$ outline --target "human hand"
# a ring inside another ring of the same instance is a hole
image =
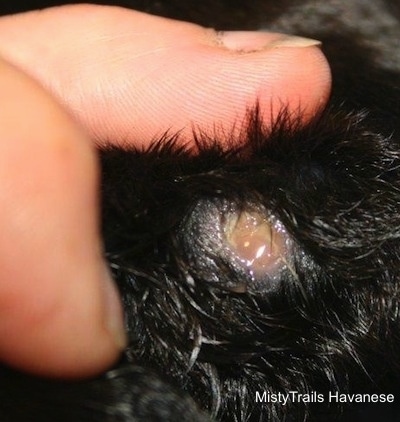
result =
[[[120,304],[104,264],[98,225],[97,166],[91,142],[124,142],[146,145],[156,136],[168,129],[181,132],[183,138],[189,139],[193,124],[205,131],[212,131],[215,123],[227,131],[245,116],[246,110],[258,100],[266,123],[270,123],[283,102],[293,114],[301,106],[304,120],[311,118],[326,102],[330,88],[329,68],[321,52],[312,42],[296,39],[283,39],[277,34],[245,33],[220,34],[188,23],[176,22],[114,7],[81,5],[67,6],[0,18],[0,56],[6,60],[0,63],[0,97],[3,105],[0,109],[0,226],[0,360],[22,369],[42,375],[72,377],[87,376],[97,373],[115,360],[124,342]]]

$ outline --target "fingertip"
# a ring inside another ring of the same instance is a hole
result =
[[[126,339],[123,328],[123,317],[118,295],[110,280],[103,281],[109,285],[105,290],[102,285],[104,275],[98,274],[93,280],[83,280],[80,286],[59,289],[55,292],[49,289],[38,293],[42,296],[37,300],[38,294],[34,292],[28,297],[28,290],[25,294],[8,301],[9,306],[0,308],[0,332],[3,339],[0,343],[0,359],[12,367],[36,375],[53,378],[76,379],[94,376],[107,369],[116,362],[126,344]],[[36,286],[38,290],[42,286]]]
[[[283,106],[294,118],[298,118],[305,124],[317,116],[326,105],[330,96],[331,88],[331,72],[329,64],[318,43],[299,47],[295,43],[292,47],[290,44],[286,46],[281,46],[266,53],[265,59],[270,59],[270,67],[264,83],[260,79],[260,88],[258,95],[263,105],[266,124],[272,124],[280,113]],[[301,38],[298,42],[302,43]]]
[[[218,99],[216,89],[204,96],[218,101],[212,115],[216,116],[217,107],[222,114],[225,110],[224,120],[225,128],[229,130],[229,126],[238,128],[246,115],[246,111],[258,105],[266,127],[272,125],[283,109],[291,116],[298,118],[305,123],[317,115],[326,104],[330,95],[331,87],[331,73],[329,64],[321,49],[321,42],[317,40],[283,34],[258,31],[234,31],[221,33],[218,36],[221,41],[221,45],[230,51],[225,52],[221,49],[214,49],[214,61],[218,63],[213,76],[216,81],[214,86],[219,85],[222,89]],[[207,68],[212,70],[212,65]]]
[[[256,32],[238,32],[220,33],[193,25],[182,27],[188,34],[184,37],[177,31],[181,39],[172,46],[174,33],[169,37],[170,47],[146,58],[146,67],[158,69],[140,78],[140,82],[132,86],[132,91],[141,100],[129,109],[135,112],[129,114],[132,129],[129,134],[123,131],[124,139],[132,139],[134,143],[148,144],[159,133],[166,130],[179,132],[182,140],[188,141],[192,139],[193,126],[210,135],[214,135],[214,129],[218,127],[221,133],[234,134],[233,128],[238,129],[247,115],[247,111],[258,104],[266,126],[271,126],[283,108],[291,115],[297,115],[305,123],[317,115],[327,102],[331,87],[331,73],[327,60],[321,50],[319,41],[274,33]],[[127,113],[112,117],[114,122],[120,121],[120,128],[127,125],[121,120]],[[125,98],[121,103],[129,107],[129,100]],[[115,140],[117,143],[119,130],[115,130]],[[158,64],[148,65],[152,60],[158,60]]]
[[[248,110],[258,103],[262,109],[266,125],[270,125],[283,106],[290,112],[298,113],[305,123],[312,118],[326,103],[330,90],[330,72],[326,59],[318,47],[319,41],[260,31],[219,32],[190,23],[172,20],[113,6],[71,5],[3,18],[0,31],[6,42],[1,44],[2,54],[34,76],[74,113],[76,119],[82,123],[92,138],[99,142],[106,141],[116,144],[128,142],[146,147],[157,137],[168,131],[179,132],[182,140],[191,141],[193,126],[212,135],[214,126],[221,127],[227,134],[242,123]],[[46,57],[42,58],[43,37],[54,32],[59,48],[46,50]],[[73,35],[68,29],[72,21],[77,29]],[[26,37],[26,28],[30,28],[30,38]],[[93,78],[93,65],[97,67]]]
[[[0,359],[13,367],[39,375],[57,377],[83,377],[93,375],[105,369],[118,358],[124,342],[122,308],[116,289],[105,267],[99,229],[97,186],[98,182],[97,161],[89,141],[72,119],[37,83],[8,63],[0,61],[0,95],[6,107],[0,109],[0,303]]]

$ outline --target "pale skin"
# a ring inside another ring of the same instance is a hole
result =
[[[218,34],[214,31],[190,24],[168,20],[114,7],[79,5],[44,10],[0,18],[0,226],[0,359],[17,368],[40,375],[71,378],[91,376],[109,367],[117,358],[125,342],[120,303],[103,261],[98,219],[98,169],[93,145],[106,141],[148,145],[154,137],[167,129],[181,131],[184,140],[188,140],[193,124],[209,132],[217,121],[225,131],[244,118],[247,108],[259,100],[266,125],[270,124],[278,105],[285,102],[294,114],[302,107],[304,120],[311,118],[326,103],[330,89],[330,72],[325,58],[315,43],[298,40],[289,41],[276,34],[244,33]]]

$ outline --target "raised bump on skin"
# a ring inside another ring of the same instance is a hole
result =
[[[256,212],[243,211],[239,216],[232,215],[228,220],[224,230],[227,243],[229,248],[241,262],[245,264],[256,277],[271,273],[278,269],[279,265],[283,263],[286,250],[286,233],[280,226],[276,227],[274,223],[264,216]]]

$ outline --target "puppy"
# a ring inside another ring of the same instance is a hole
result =
[[[354,1],[350,4],[330,0],[319,3],[314,1],[254,2],[248,15],[246,2],[238,0],[233,7],[231,2],[134,2],[128,4],[148,11],[219,27],[256,26],[321,39],[333,69],[334,89],[331,103],[316,119],[304,127],[283,109],[271,129],[263,126],[256,103],[250,111],[242,135],[233,140],[229,149],[222,148],[216,139],[194,134],[199,151],[195,156],[179,143],[179,135],[166,134],[145,151],[105,147],[99,152],[102,164],[102,218],[106,255],[123,298],[130,343],[118,365],[98,378],[80,382],[45,381],[2,366],[0,376],[0,420],[9,422],[32,421],[236,421],[338,421],[399,420],[400,365],[400,280],[399,276],[400,224],[399,54],[397,46],[400,33],[400,8],[388,0]],[[216,22],[216,11],[221,12],[221,20]]]

